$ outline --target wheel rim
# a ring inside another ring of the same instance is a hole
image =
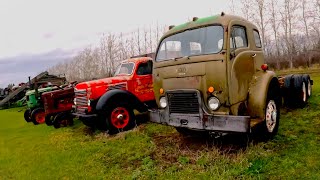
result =
[[[114,109],[111,114],[111,122],[113,126],[119,129],[123,129],[124,128],[128,125],[129,121],[129,113],[127,109],[122,107],[117,107],[119,108]]]
[[[276,104],[274,100],[270,100],[268,103],[266,111],[266,123],[268,131],[271,133],[273,132],[275,127],[276,127],[277,119],[277,108]]]
[[[310,98],[311,94],[311,83],[309,79],[308,81],[308,95]]]
[[[303,102],[306,102],[307,97],[306,86],[304,81],[302,84],[302,96],[303,100],[302,98]]]
[[[45,122],[45,112],[40,112],[36,114],[35,118],[36,122],[39,122],[37,123],[41,124]]]

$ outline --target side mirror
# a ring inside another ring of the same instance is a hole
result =
[[[235,49],[234,51],[233,49],[230,53],[230,60],[236,57]]]

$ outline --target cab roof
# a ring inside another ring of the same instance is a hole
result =
[[[167,37],[177,33],[182,32],[186,30],[193,29],[203,26],[207,26],[215,24],[220,24],[223,26],[228,26],[231,21],[234,20],[243,21],[250,24],[254,27],[256,28],[256,26],[245,19],[239,16],[229,15],[227,15],[223,13],[220,13],[222,14],[207,17],[194,19],[193,21],[187,22],[186,23],[175,26],[167,32],[164,35],[161,40]]]
[[[139,57],[137,58],[131,58],[123,61],[120,63],[134,62],[134,63],[145,62],[153,59],[149,57]]]

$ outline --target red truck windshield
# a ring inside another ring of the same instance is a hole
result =
[[[131,75],[133,73],[134,67],[135,64],[133,63],[123,63],[121,64],[117,67],[115,74],[114,75],[114,76],[129,75]]]

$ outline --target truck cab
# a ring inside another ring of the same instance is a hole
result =
[[[244,133],[249,132],[252,126],[266,121],[264,129],[268,135],[274,135],[277,131],[279,123],[280,97],[278,80],[274,72],[270,71],[265,68],[262,45],[258,29],[255,25],[240,17],[222,14],[203,18],[195,18],[190,22],[176,26],[170,26],[170,30],[163,35],[158,46],[154,63],[153,74],[154,90],[158,109],[150,112],[151,121],[176,127],[179,132],[192,131],[227,132],[237,132]]]
[[[152,67],[153,63],[151,57],[137,57],[139,58],[134,58],[123,61],[117,68],[113,77],[90,81],[77,84],[75,88],[74,111],[74,115],[78,116],[83,123],[89,126],[94,126],[100,129],[109,131],[111,133],[116,133],[122,130],[126,130],[131,128],[135,125],[135,120],[133,110],[137,110],[140,112],[146,112],[149,107],[154,106],[155,102],[152,80]]]

